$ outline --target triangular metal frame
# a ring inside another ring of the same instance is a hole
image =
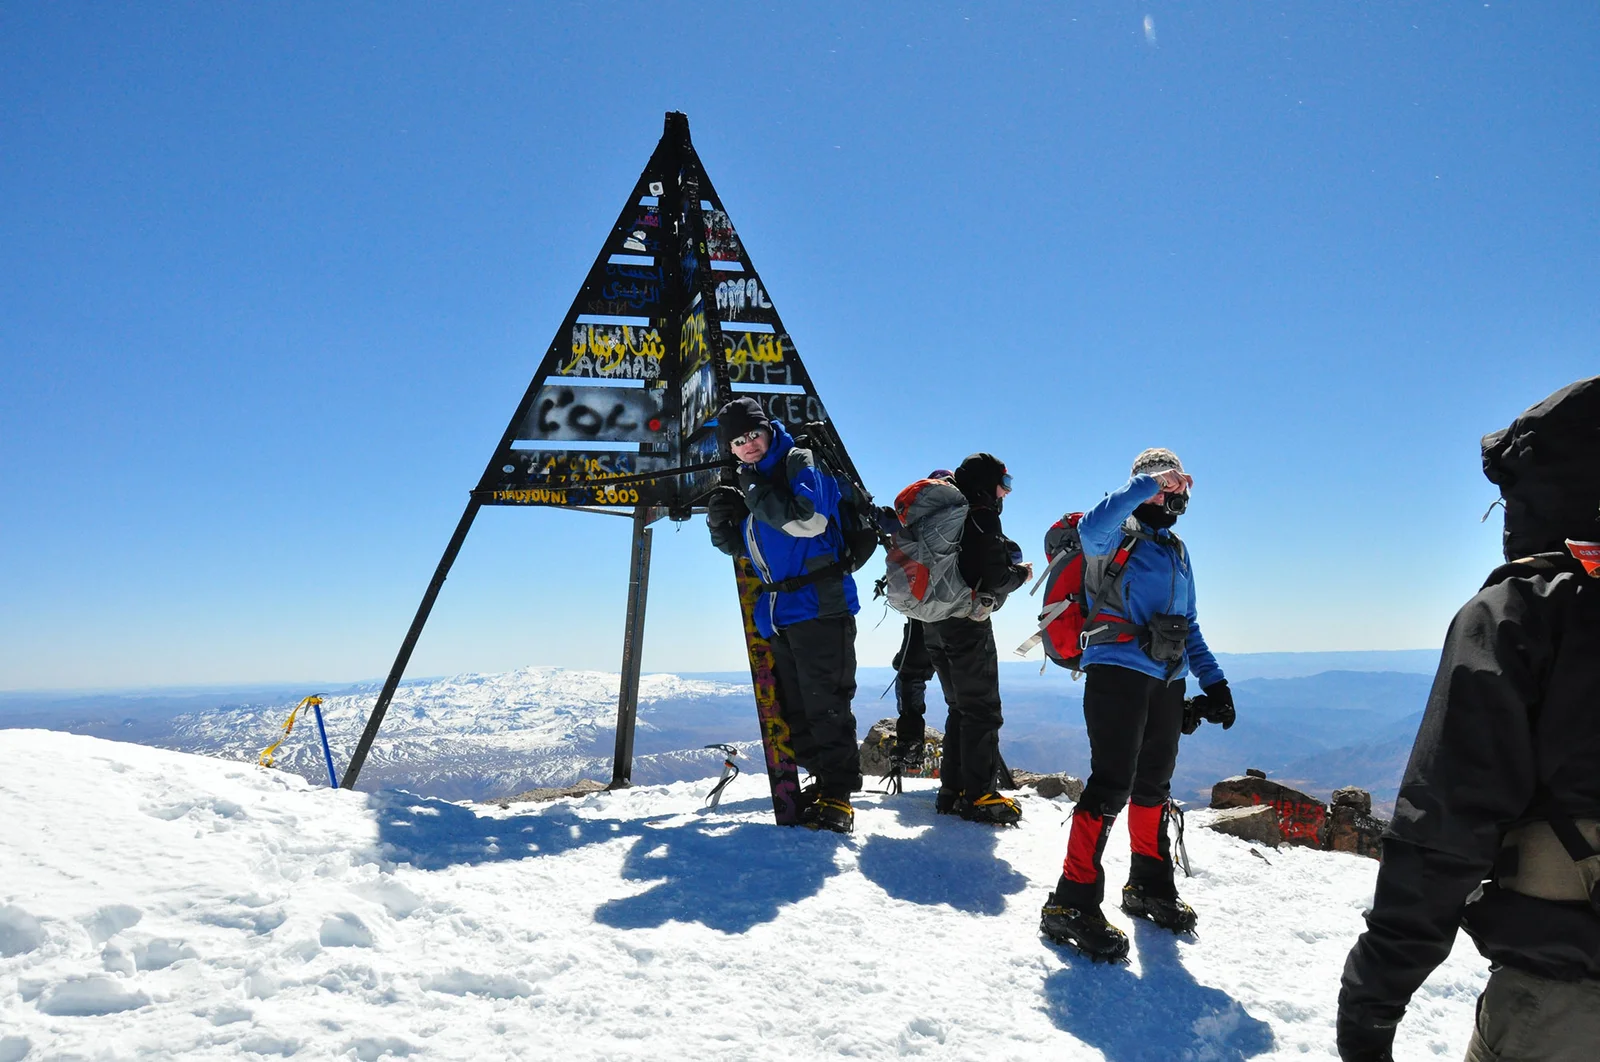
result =
[[[731,479],[731,463],[718,452],[711,416],[733,395],[756,396],[775,420],[820,424],[845,468],[834,470],[859,486],[860,481],[783,323],[692,146],[686,115],[669,111],[660,139],[474,489],[426,591],[344,774],[343,787],[353,789],[431,609],[479,509],[485,505],[547,506],[632,517],[634,533],[612,787],[629,785],[649,563],[651,524],[661,516],[687,520],[717,483]],[[757,706],[777,822],[798,822],[798,783],[773,674],[771,648],[754,629],[753,614],[757,581],[747,562],[735,562]]]

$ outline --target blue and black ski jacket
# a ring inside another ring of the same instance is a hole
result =
[[[739,538],[713,531],[713,541],[724,553],[749,557],[763,583],[775,583],[835,564],[844,552],[844,539],[838,520],[841,492],[833,475],[815,462],[811,451],[798,447],[781,422],[772,422],[773,439],[767,454],[754,466],[740,465],[739,486],[749,513],[739,525]],[[857,614],[859,603],[853,577],[842,571],[791,591],[762,593],[753,614],[758,631],[769,639],[776,630],[810,619]]]

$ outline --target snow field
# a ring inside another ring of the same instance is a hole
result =
[[[717,812],[699,810],[710,780],[499,810],[389,793],[337,792],[254,766],[46,731],[0,733],[0,1062],[82,1059],[354,1059],[865,1058],[1189,1060],[1330,1058],[1339,969],[1360,927],[1377,863],[1339,854],[1285,848],[1252,855],[1250,845],[1200,829],[1207,813],[1190,813],[1187,840],[1196,875],[1179,885],[1201,916],[1199,940],[1181,940],[1116,912],[1115,893],[1127,870],[1126,834],[1119,826],[1108,847],[1109,915],[1134,937],[1133,962],[1099,967],[1038,938],[1037,909],[1058,875],[1071,804],[1023,793],[1023,826],[1002,831],[932,814],[932,782],[912,782],[902,797],[861,794],[854,836],[775,828],[760,767],[734,781]],[[1413,1003],[1396,1045],[1399,1057],[1461,1057],[1486,966],[1464,938]]]

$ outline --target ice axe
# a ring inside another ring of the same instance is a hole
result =
[[[717,750],[724,753],[723,772],[720,779],[706,799],[705,806],[714,810],[718,805],[723,792],[732,779],[740,773],[740,768],[733,762],[733,758],[739,755],[738,749],[730,744],[709,744],[703,748]]]

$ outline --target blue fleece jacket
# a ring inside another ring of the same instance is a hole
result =
[[[744,549],[764,582],[777,582],[836,562],[845,547],[838,521],[840,489],[832,475],[816,465],[809,451],[798,449],[781,422],[772,423],[773,438],[769,450],[755,466],[740,466],[739,481],[749,513],[742,526]],[[828,577],[791,592],[762,594],[753,615],[761,636],[770,638],[774,631],[809,619],[857,613],[859,606],[854,579],[847,572],[840,577]]]
[[[1143,626],[1156,613],[1187,616],[1190,624],[1182,664],[1173,679],[1180,679],[1192,671],[1203,688],[1223,680],[1225,676],[1203,637],[1197,618],[1193,575],[1187,549],[1166,529],[1157,530],[1139,522],[1140,530],[1157,538],[1155,542],[1139,540],[1118,582],[1126,615],[1104,609],[1098,618],[1120,618]],[[1141,473],[1086,512],[1077,528],[1086,556],[1107,556],[1116,550],[1126,534],[1124,526],[1138,506],[1161,490],[1155,477]],[[1152,659],[1136,641],[1090,645],[1083,653],[1083,665],[1114,664],[1158,678],[1166,677],[1166,665]]]

